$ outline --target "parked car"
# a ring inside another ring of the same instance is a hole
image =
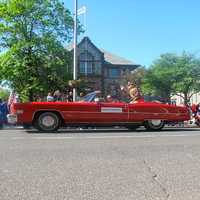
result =
[[[158,131],[162,129],[167,122],[182,122],[190,119],[190,115],[189,110],[185,107],[181,106],[171,105],[154,102],[147,102],[141,101],[136,103],[114,102],[108,102],[96,101],[94,94],[92,98],[86,97],[88,101],[84,102],[42,102],[20,103],[15,103],[11,108],[11,112],[8,116],[8,122],[16,124],[30,126],[34,127],[40,131],[45,132],[49,132],[56,131],[60,128],[66,126],[79,126],[77,127],[86,126],[124,126],[132,130],[137,128],[143,126],[148,130]]]

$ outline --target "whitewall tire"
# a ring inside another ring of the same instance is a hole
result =
[[[164,128],[165,122],[162,120],[149,120],[147,121],[146,121],[144,125],[147,130],[154,131],[159,131]]]
[[[58,130],[60,126],[61,122],[60,118],[56,113],[50,112],[43,112],[45,113],[41,113],[38,117],[35,124],[37,129],[43,132],[53,132]]]

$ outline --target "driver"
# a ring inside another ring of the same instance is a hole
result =
[[[110,103],[114,101],[111,95],[107,95],[106,98],[106,102]]]

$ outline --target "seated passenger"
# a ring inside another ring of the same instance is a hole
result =
[[[130,99],[129,101],[130,97],[128,93],[128,89],[123,86],[121,86],[120,89],[121,89],[120,100],[122,102],[129,103],[130,101]]]
[[[144,101],[144,100],[139,89],[135,83],[129,83],[128,86],[128,91],[131,98],[131,102],[129,103],[135,103],[139,101]]]

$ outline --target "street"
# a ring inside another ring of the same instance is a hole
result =
[[[33,130],[27,132],[22,129],[9,129],[0,131],[0,199],[5,200],[103,200],[179,200],[200,200],[200,194],[200,129],[196,128],[167,128],[160,132],[147,132],[142,129],[134,132],[121,129],[97,130],[62,130],[58,133],[41,134]]]

